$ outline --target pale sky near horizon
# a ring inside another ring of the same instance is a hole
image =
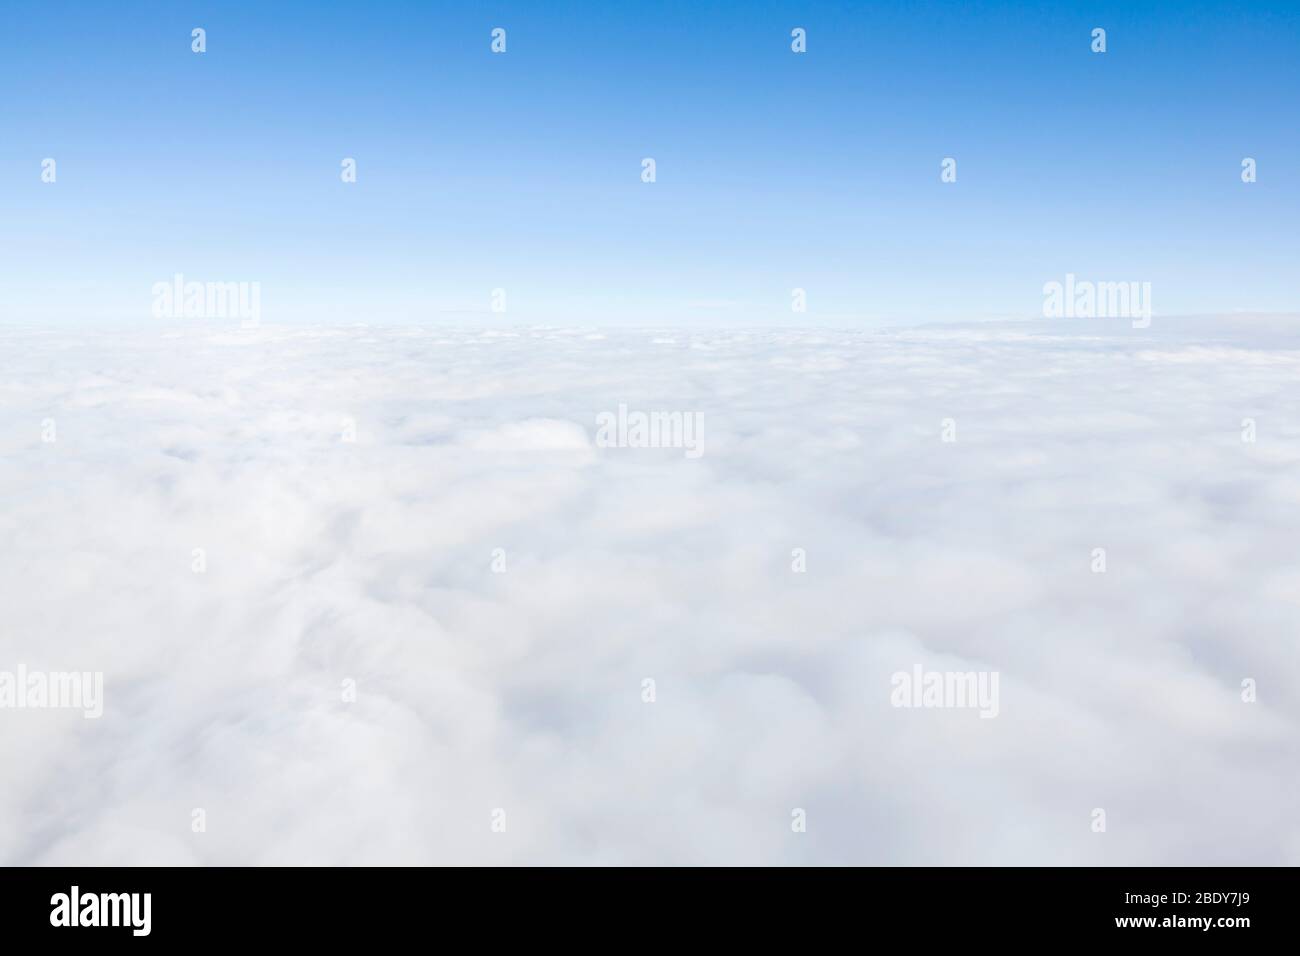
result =
[[[0,12],[0,240],[6,275],[0,322],[109,323],[149,318],[151,285],[179,273],[198,281],[260,282],[264,321],[855,324],[1036,316],[1043,284],[1071,273],[1096,281],[1150,281],[1155,314],[1295,312],[1300,301],[1300,133],[1295,122],[1300,91],[1300,9],[1290,3],[1098,3],[1084,10],[1048,3],[911,4],[897,12],[850,3],[664,3],[650,10],[618,4],[390,4],[381,18],[349,5],[78,2]],[[807,289],[808,313],[791,316],[791,289]],[[489,311],[494,288],[508,292],[506,316]],[[940,161],[957,159],[957,182],[940,182]],[[807,30],[807,53],[792,53],[790,30]],[[1257,160],[1258,182],[1241,182],[1242,158]],[[507,29],[506,53],[492,54],[490,31]],[[1107,52],[1091,52],[1092,28],[1107,29]],[[357,160],[357,183],[340,181],[343,158]],[[207,52],[191,52],[192,28],[207,30]],[[640,181],[644,157],[656,159],[656,182]],[[56,160],[56,182],[41,182],[43,159]]]

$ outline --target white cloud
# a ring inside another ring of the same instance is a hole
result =
[[[1,666],[104,672],[104,715],[0,709],[0,863],[1000,863],[1189,864],[1300,862],[1296,615],[1300,560],[1300,423],[1294,407],[1300,340],[1274,325],[1157,323],[1141,333],[1123,323],[1063,322],[867,333],[728,330],[722,333],[526,330],[514,334],[367,328],[0,333]],[[1000,713],[891,708],[889,675],[913,667],[1000,673]],[[669,449],[596,448],[595,417],[618,406],[702,413],[708,425],[701,459]],[[1092,808],[1107,809],[1107,833],[1089,832]],[[807,809],[808,832],[791,833],[792,808]],[[1241,702],[1242,679],[1258,681],[1258,702]],[[190,831],[194,807],[207,810],[207,833]],[[1093,548],[1106,549],[1107,573],[1091,572]],[[495,807],[507,810],[507,832],[490,832]],[[793,548],[805,549],[807,573],[791,572]],[[955,419],[956,442],[939,440],[943,419]],[[191,572],[193,548],[205,551],[206,574]],[[1256,420],[1256,442],[1242,442],[1242,419]],[[341,701],[343,680],[356,680],[357,702]],[[656,680],[656,702],[641,702],[645,677]],[[343,420],[355,422],[356,442],[339,441]],[[56,423],[57,441],[41,442],[43,420]]]

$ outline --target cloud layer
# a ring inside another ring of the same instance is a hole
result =
[[[537,863],[1300,864],[1297,623],[1300,619],[1300,340],[1264,323],[1160,323],[1146,331],[1095,320],[878,332],[467,331],[354,327],[243,330],[184,323],[147,331],[0,331],[1,667],[104,672],[104,715],[95,721],[61,710],[0,710],[0,862],[15,864]],[[914,668],[999,672],[999,714],[891,707],[890,675]],[[704,452],[598,445],[596,417],[620,407],[702,415]],[[1106,833],[1092,832],[1093,809],[1106,810]],[[1242,680],[1255,680],[1259,699],[1243,703]],[[807,832],[792,832],[793,809],[806,811]]]

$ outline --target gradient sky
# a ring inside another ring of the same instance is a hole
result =
[[[1150,281],[1155,314],[1300,310],[1300,3],[535,3],[54,3],[0,9],[0,252],[4,261],[0,321],[104,323],[150,319],[151,285],[180,271],[189,279],[262,283],[262,321],[500,322],[487,308],[492,288],[506,288],[512,322],[869,324],[1040,315],[1043,282],[1065,277]],[[807,288],[809,314],[791,315],[790,289]],[[958,183],[939,182],[940,160],[958,159]],[[356,157],[359,182],[340,182],[341,158]],[[790,52],[790,29],[808,30],[808,53]],[[1258,160],[1258,183],[1240,182],[1242,157]],[[508,53],[492,55],[489,32],[508,30]],[[1090,30],[1107,29],[1108,53],[1090,52]],[[58,160],[58,183],[40,182],[42,158]],[[190,30],[207,29],[208,52],[191,53]],[[641,183],[641,158],[657,160],[658,182]]]

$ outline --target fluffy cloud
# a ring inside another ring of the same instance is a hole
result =
[[[1141,864],[1300,863],[1297,626],[1300,610],[1300,424],[1295,407],[1300,341],[1288,330],[1251,323],[1172,324],[1147,329],[1087,321],[893,331],[497,332],[367,328],[0,332],[1,667],[104,672],[104,716],[94,721],[68,710],[0,709],[0,863],[822,863]],[[998,672],[1000,713],[891,707],[891,674],[916,667]],[[598,444],[595,418],[620,407],[702,415],[704,453]],[[792,809],[807,811],[807,833],[791,832]],[[1092,809],[1106,809],[1106,833],[1091,832]],[[206,833],[191,832],[192,809],[206,811]],[[1258,701],[1241,701],[1244,678],[1257,681]],[[493,809],[506,810],[506,832],[492,832]]]

